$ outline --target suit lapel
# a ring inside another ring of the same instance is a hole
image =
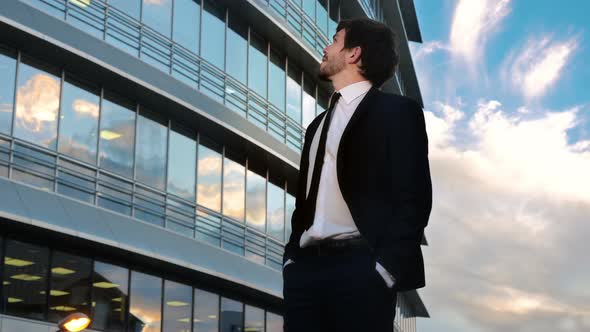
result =
[[[340,174],[342,166],[342,152],[352,129],[358,122],[368,111],[372,103],[377,97],[379,90],[373,86],[372,86],[365,95],[355,110],[348,123],[343,131],[339,144],[337,151],[337,160],[336,162],[338,179],[340,184]]]

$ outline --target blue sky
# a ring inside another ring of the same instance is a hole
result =
[[[425,104],[424,110],[429,140],[429,156],[433,186],[433,208],[426,234],[430,245],[423,248],[425,258],[427,286],[419,291],[432,317],[418,320],[418,331],[590,331],[590,266],[587,256],[590,233],[590,66],[590,0],[572,0],[561,2],[541,0],[414,0],[424,43],[410,45]]]

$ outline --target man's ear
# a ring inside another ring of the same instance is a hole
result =
[[[360,46],[356,46],[358,47],[354,47],[353,50],[349,56],[349,63],[356,63],[360,61],[361,60],[361,56],[362,50]]]

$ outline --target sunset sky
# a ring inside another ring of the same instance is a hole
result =
[[[430,246],[423,247],[426,269],[426,287],[419,290],[432,318],[418,320],[418,332],[519,332],[590,331],[590,128],[590,20],[590,0],[572,0],[560,2],[545,0],[414,0],[424,43],[410,43],[425,105],[424,109],[429,141],[429,156],[433,186],[433,207],[426,234]]]

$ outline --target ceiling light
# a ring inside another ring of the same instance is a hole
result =
[[[75,273],[76,271],[61,267],[57,267],[55,268],[51,269],[52,273],[60,275],[65,275]]]
[[[14,275],[10,277],[13,279],[25,281],[33,281],[41,279],[43,279],[39,276],[32,275],[26,274],[21,274],[17,275]]]
[[[4,261],[6,265],[14,266],[19,267],[27,266],[35,264],[34,262],[13,258],[7,256]]]
[[[11,297],[8,297],[8,303],[16,303],[24,301],[21,299]]]
[[[174,307],[177,307],[186,306],[190,304],[185,302],[179,301],[170,301],[166,303],[168,304],[167,305]]]
[[[93,286],[99,288],[103,288],[105,289],[119,287],[119,285],[117,284],[106,282],[96,282],[98,283],[93,283]]]

